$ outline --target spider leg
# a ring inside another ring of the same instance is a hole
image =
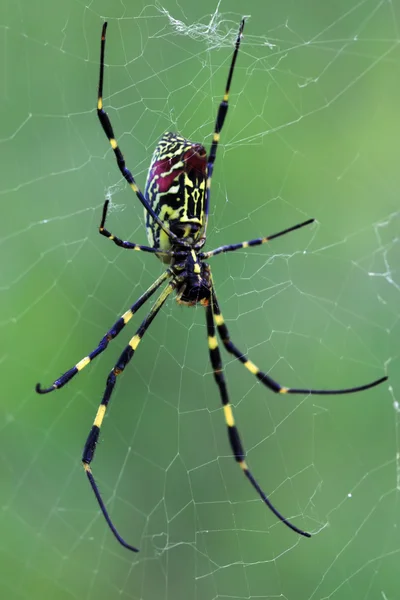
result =
[[[118,319],[107,333],[103,337],[96,348],[87,356],[82,359],[73,367],[67,371],[48,388],[42,388],[40,383],[36,384],[36,392],[40,394],[45,394],[61,388],[66,384],[80,371],[107,348],[109,342],[117,336],[137,311],[151,296],[172,273],[167,269],[126,312]]]
[[[104,67],[104,63],[106,36],[107,22],[104,22],[102,29],[101,40],[100,63],[100,67],[98,91],[97,112],[99,120],[106,135],[115,154],[118,166],[122,174],[146,210],[162,229],[166,232],[170,239],[177,240],[176,235],[172,233],[156,214],[153,210],[137,185],[135,180],[131,172],[126,166],[124,157],[118,146],[109,117],[103,108],[103,102],[102,98],[103,94]]]
[[[215,380],[218,385],[226,423],[228,430],[228,435],[232,451],[235,459],[238,463],[247,478],[258,493],[261,498],[278,519],[295,532],[306,537],[311,537],[310,534],[298,528],[287,520],[272,504],[257,482],[249,469],[245,459],[245,452],[234,419],[231,405],[229,401],[228,392],[223,372],[222,362],[215,331],[213,307],[210,303],[206,308],[206,314],[207,328],[209,352]]]
[[[204,260],[221,253],[230,252],[255,246],[263,244],[268,242],[274,239],[296,230],[313,223],[316,219],[308,219],[308,220],[286,229],[279,232],[266,237],[262,237],[251,240],[238,243],[234,244],[226,245],[221,246],[215,249],[204,253],[200,253],[199,256],[200,260]]]
[[[106,386],[102,400],[100,404],[92,427],[85,444],[82,457],[83,466],[96,497],[102,512],[112,532],[120,544],[126,548],[138,553],[138,549],[130,545],[122,538],[113,524],[95,481],[90,465],[94,457],[102,423],[105,414],[115,385],[117,376],[121,374],[132,358],[140,342],[151,323],[169,296],[176,286],[175,282],[171,281],[164,289],[157,299],[149,313],[143,321],[137,331],[123,351],[114,367],[108,376]]]
[[[215,293],[214,286],[211,292],[211,299],[215,320],[220,337],[227,351],[232,354],[254,375],[267,387],[274,392],[283,394],[328,395],[335,395],[359,392],[376,386],[387,380],[387,376],[382,377],[370,383],[350,388],[338,389],[331,390],[329,389],[318,390],[307,388],[290,388],[282,386],[268,375],[262,371],[239,350],[231,341],[228,330],[221,313]]]
[[[204,212],[205,214],[205,221],[204,232],[206,231],[209,211],[209,206],[211,182],[217,151],[221,131],[227,114],[230,89],[232,78],[237,57],[239,50],[240,44],[245,23],[245,19],[242,19],[239,28],[236,41],[226,85],[224,95],[219,107],[216,119],[212,142],[208,158],[207,169],[208,175],[206,187],[205,202]]]
[[[136,244],[128,241],[124,241],[111,233],[105,228],[105,223],[107,215],[109,201],[108,198],[105,202],[103,207],[102,218],[99,228],[99,233],[114,242],[118,246],[126,249],[130,249],[138,251],[142,251],[150,253],[154,253],[164,255],[174,256],[177,254],[170,251],[166,251],[156,247],[152,247]]]

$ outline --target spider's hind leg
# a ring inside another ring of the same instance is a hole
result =
[[[295,532],[305,537],[311,537],[310,534],[298,528],[287,520],[272,504],[261,488],[249,469],[245,459],[245,451],[241,441],[239,433],[235,423],[232,409],[224,376],[222,362],[215,330],[213,307],[212,303],[206,307],[206,314],[207,328],[209,352],[215,380],[218,386],[228,432],[229,440],[234,457],[236,461],[251,484],[264,502],[280,521]]]
[[[83,466],[104,517],[113,534],[120,544],[131,551],[138,552],[137,548],[128,544],[119,534],[112,521],[101,495],[91,469],[91,464],[94,458],[101,427],[116,382],[117,376],[123,372],[133,357],[140,342],[150,325],[169,296],[176,286],[175,282],[171,281],[164,289],[157,299],[149,313],[140,326],[137,331],[123,351],[114,367],[108,376],[104,393],[93,424],[86,441],[83,452],[82,459]]]

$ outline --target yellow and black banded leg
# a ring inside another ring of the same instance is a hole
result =
[[[105,228],[105,223],[107,215],[109,200],[106,200],[103,207],[102,218],[99,228],[99,232],[101,235],[114,242],[116,245],[125,249],[130,249],[138,251],[142,251],[150,253],[155,253],[165,255],[174,256],[175,254],[169,251],[165,251],[160,248],[146,246],[137,244],[127,241],[121,239],[114,235]]]
[[[206,230],[209,211],[209,206],[211,182],[218,146],[220,138],[220,133],[223,127],[228,109],[229,96],[231,83],[235,65],[239,49],[245,23],[245,19],[242,19],[240,24],[238,33],[235,44],[235,47],[229,71],[224,95],[219,107],[216,119],[214,132],[210,151],[208,156],[207,169],[208,174],[206,187],[205,202],[205,206],[204,210],[205,214],[205,228]]]
[[[117,376],[121,374],[132,359],[137,348],[146,331],[157,314],[171,293],[176,287],[173,281],[167,285],[154,304],[151,310],[138,329],[136,333],[123,351],[114,367],[108,376],[105,391],[99,407],[92,427],[85,444],[82,457],[83,466],[98,502],[101,510],[112,532],[120,544],[126,548],[138,553],[138,549],[128,544],[120,535],[113,524],[95,481],[90,465],[94,457],[102,423],[115,385]]]
[[[308,388],[290,388],[282,386],[268,375],[262,371],[239,350],[231,341],[228,330],[221,313],[215,293],[214,286],[211,292],[211,301],[218,331],[222,341],[227,351],[232,354],[246,367],[249,372],[257,377],[264,385],[275,393],[286,394],[321,395],[335,395],[359,392],[377,386],[385,381],[389,378],[385,376],[367,384],[355,387],[349,388],[329,390],[319,390]]]
[[[209,352],[215,380],[218,386],[223,407],[225,419],[228,430],[228,434],[230,443],[235,460],[237,461],[243,472],[264,502],[280,521],[297,533],[306,537],[311,537],[310,534],[298,528],[287,520],[272,504],[261,488],[249,469],[245,459],[245,452],[235,423],[224,376],[222,362],[215,330],[213,308],[210,303],[206,308],[207,329]]]
[[[102,98],[103,94],[104,67],[104,63],[106,36],[107,21],[102,26],[100,60],[100,67],[98,91],[97,110],[98,117],[105,133],[115,154],[118,166],[122,174],[146,210],[162,229],[166,232],[170,239],[175,240],[177,239],[176,235],[172,233],[156,214],[147,201],[137,184],[130,170],[126,167],[125,160],[116,140],[110,120],[103,108],[103,102]]]
[[[256,246],[261,245],[279,237],[313,223],[316,219],[308,219],[308,220],[269,236],[265,237],[256,238],[252,240],[242,242],[234,244],[226,245],[221,246],[213,250],[199,254],[200,261],[222,253],[229,252]]]
[[[103,337],[96,348],[88,355],[82,359],[73,367],[66,372],[59,378],[48,388],[42,388],[40,383],[36,384],[36,392],[40,394],[45,394],[61,388],[66,384],[79,372],[107,348],[109,342],[117,336],[137,311],[152,295],[171,274],[170,270],[166,270],[126,312],[118,319],[107,333]]]

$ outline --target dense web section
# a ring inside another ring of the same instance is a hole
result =
[[[400,313],[399,171],[400,9],[398,2],[370,0],[336,2],[206,2],[196,7],[177,2],[132,5],[95,0],[86,5],[70,1],[43,6],[45,20],[29,2],[11,3],[2,18],[2,100],[5,110],[1,125],[2,273],[3,396],[2,409],[1,561],[5,571],[0,583],[3,598],[231,599],[274,598],[293,600],[398,598],[400,451],[399,333]],[[208,357],[204,308],[183,308],[170,299],[151,326],[134,359],[118,383],[103,425],[93,468],[104,500],[121,534],[141,552],[134,556],[118,546],[107,528],[80,464],[82,449],[103,392],[107,375],[151,306],[151,300],[101,356],[61,390],[40,398],[33,391],[38,380],[46,387],[95,347],[106,331],[162,272],[162,266],[152,255],[122,250],[97,234],[104,198],[111,200],[107,228],[121,238],[146,245],[143,210],[119,172],[95,113],[101,24],[108,19],[104,104],[127,162],[142,190],[153,150],[164,131],[175,131],[209,148],[218,104],[222,97],[238,25],[244,13],[247,20],[213,179],[207,249],[274,233],[312,217],[317,223],[265,245],[209,259],[222,311],[236,345],[283,386],[323,388],[353,387],[389,374],[387,383],[363,393],[340,397],[278,397],[266,390],[239,362],[222,350],[232,405],[252,471],[274,505],[295,524],[313,534],[304,540],[283,526],[258,498],[231,457],[220,401]]]

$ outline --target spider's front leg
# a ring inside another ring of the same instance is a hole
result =
[[[245,19],[243,18],[240,23],[239,30],[236,39],[234,51],[232,57],[224,94],[219,106],[215,123],[213,136],[210,150],[207,162],[207,170],[208,174],[205,199],[204,216],[205,221],[204,226],[204,232],[206,232],[208,220],[210,199],[210,194],[213,171],[220,139],[220,135],[224,124],[228,109],[229,103],[229,98],[232,79],[239,50],[245,23]]]
[[[101,36],[100,59],[100,65],[98,89],[97,108],[97,114],[103,130],[107,137],[114,152],[118,167],[121,173],[145,209],[151,216],[154,220],[165,232],[171,240],[177,240],[177,238],[160,219],[158,215],[156,214],[139,188],[130,170],[127,168],[124,157],[119,147],[109,118],[107,113],[103,107],[103,97],[104,65],[107,23],[104,21]]]

